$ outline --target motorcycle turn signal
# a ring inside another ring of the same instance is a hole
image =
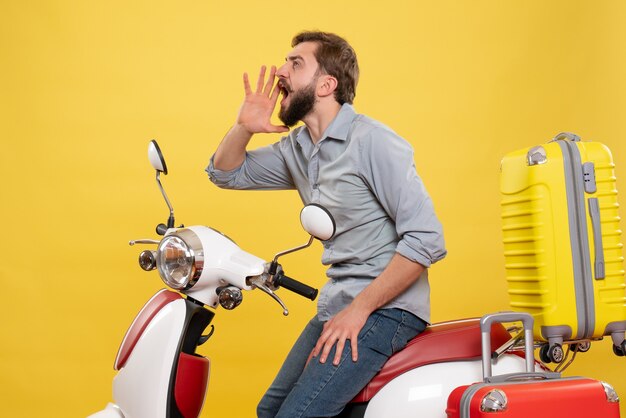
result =
[[[156,251],[152,250],[145,250],[140,253],[139,258],[139,264],[142,269],[146,271],[150,271],[156,269]]]

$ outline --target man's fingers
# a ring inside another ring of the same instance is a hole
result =
[[[345,339],[342,338],[337,341],[336,347],[335,356],[333,360],[333,364],[334,366],[338,366],[340,362],[341,357],[344,347],[345,343]]]
[[[261,68],[258,80],[257,81],[257,86],[256,93],[262,93],[263,91],[263,87],[266,70],[266,66],[264,64]]]
[[[281,91],[281,90],[278,85],[279,84],[276,84],[271,94],[270,98],[272,105],[272,107],[275,107],[279,96]]]
[[[265,85],[264,93],[268,96],[270,96],[270,93],[274,84],[275,77],[276,71],[276,67],[272,66],[270,70],[270,73],[266,84]]]
[[[325,363],[328,357],[330,351],[336,340],[332,341],[332,342],[327,340],[325,343],[319,358],[320,363]]]
[[[244,90],[246,95],[248,95],[252,94],[252,92],[250,86],[248,74],[244,72],[243,76]]]
[[[284,125],[270,125],[270,129],[269,133],[280,133],[289,132],[290,128]]]
[[[315,357],[320,356],[323,349],[326,343],[326,339],[324,338],[320,338],[316,344],[316,345],[313,350],[313,357]]]
[[[322,348],[324,344],[325,340],[321,335],[317,342],[312,351],[310,356],[311,358],[316,357],[319,355]]]
[[[322,333],[318,341],[314,350],[316,353],[316,355],[319,354],[319,359],[320,363],[325,363],[331,348],[337,340],[337,338],[331,334],[333,333],[326,328]],[[329,323],[330,321],[325,324],[325,328]]]
[[[356,362],[358,359],[358,336],[354,336],[356,337],[351,338],[350,343],[351,344],[352,358],[353,362]]]

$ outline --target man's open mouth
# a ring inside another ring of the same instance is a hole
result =
[[[291,91],[291,90],[289,87],[282,83],[279,83],[278,85],[281,93],[282,95],[283,96],[281,101],[280,102],[281,106],[284,106],[287,99]]]
[[[283,94],[284,98],[285,98],[290,94],[292,90],[286,85],[281,82],[279,82],[278,85],[282,94]]]

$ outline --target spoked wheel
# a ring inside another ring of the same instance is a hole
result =
[[[575,343],[570,345],[570,349],[573,351],[583,353],[589,351],[589,350],[591,346],[591,342],[589,341],[582,341],[584,342]]]
[[[549,347],[547,353],[548,356],[552,362],[557,363],[557,364],[562,362],[564,358],[564,352],[562,347],[559,343]]]

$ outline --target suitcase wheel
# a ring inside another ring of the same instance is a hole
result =
[[[582,342],[574,343],[570,345],[570,350],[577,352],[583,353],[589,351],[589,350],[591,346],[591,342],[589,341],[584,341]]]
[[[562,346],[558,343],[551,346],[547,342],[541,346],[539,354],[540,358],[542,362],[547,364],[552,362],[557,364],[562,362],[564,357],[564,352]]]
[[[622,357],[626,355],[626,340],[624,340],[619,346],[614,344],[613,346],[613,350],[616,355]]]

